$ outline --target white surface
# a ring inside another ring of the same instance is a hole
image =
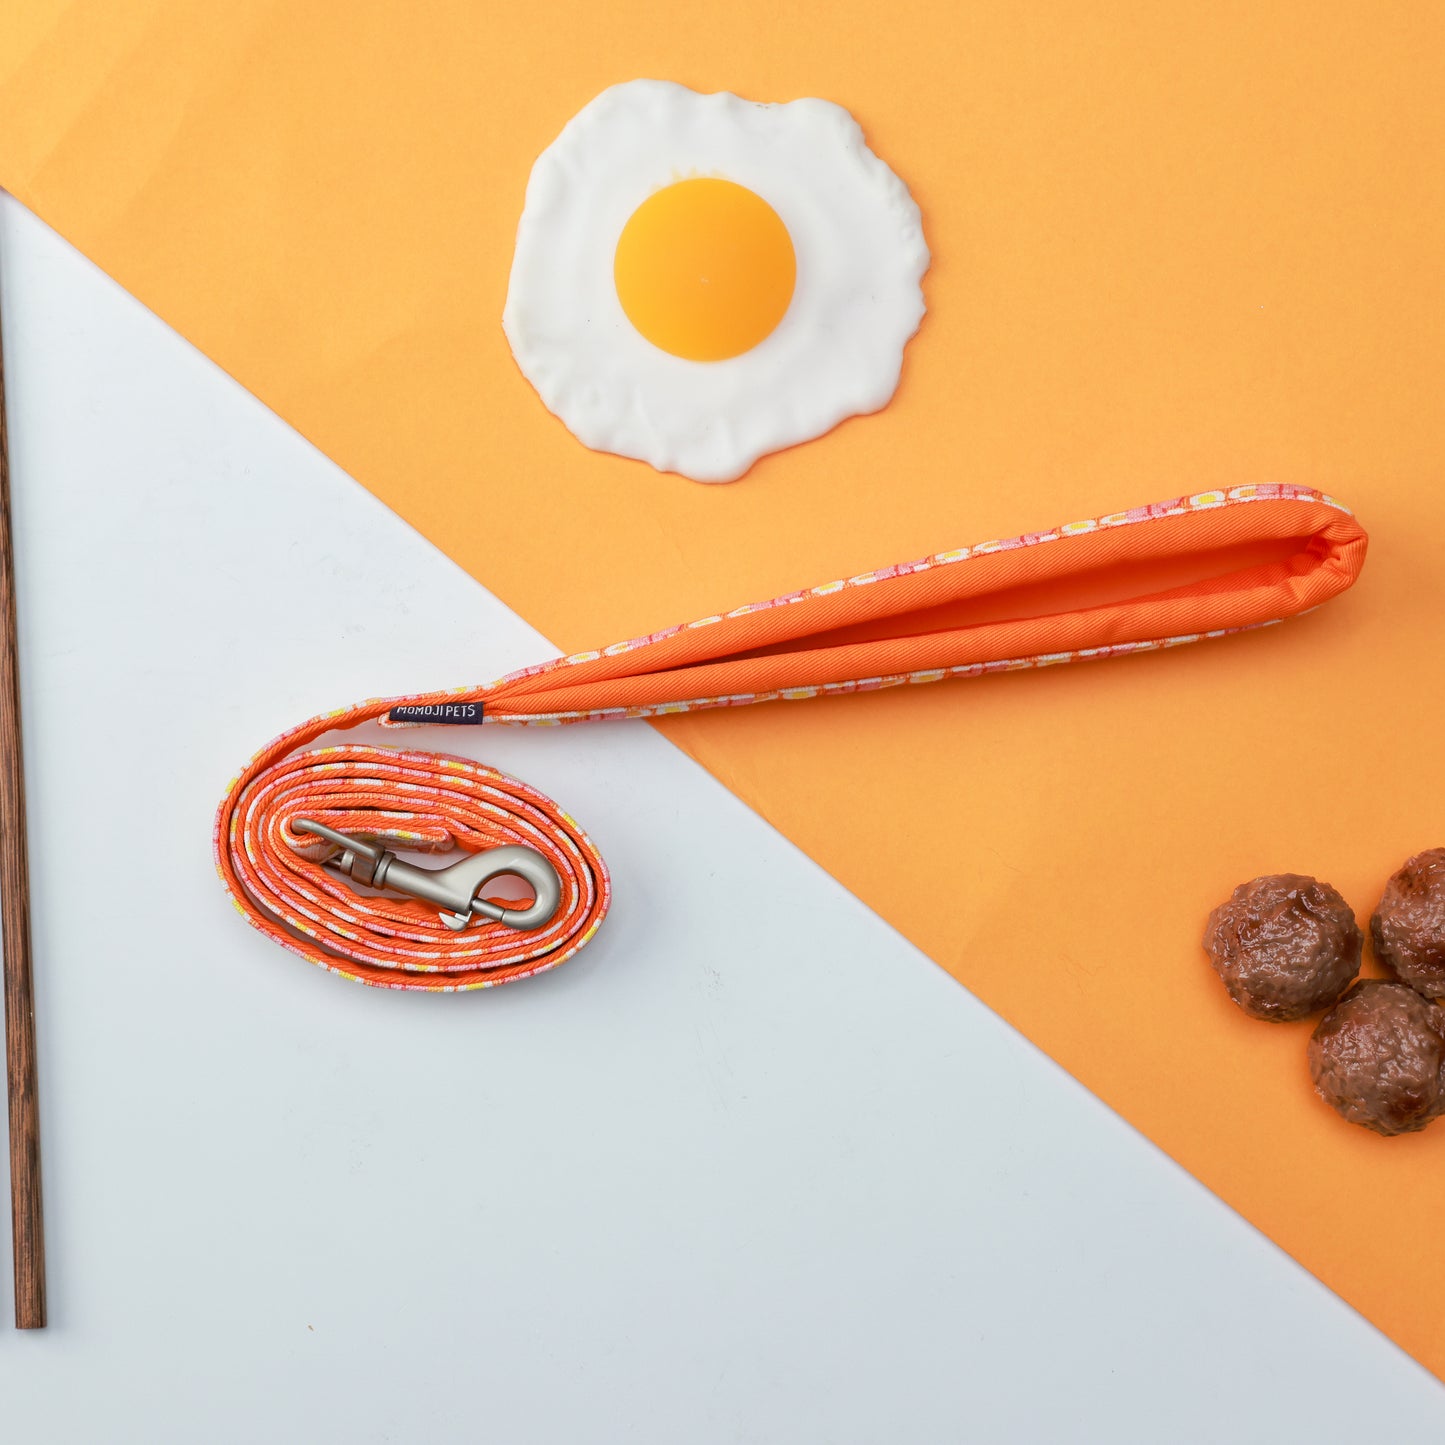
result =
[[[0,1441],[9,1442],[422,1442],[1172,1442],[1440,1438],[1445,1400],[1437,1383],[1041,1056],[643,724],[477,735],[489,758],[567,801],[609,856],[618,889],[614,914],[584,955],[542,979],[467,997],[398,996],[338,982],[264,942],[226,904],[208,858],[211,811],[226,778],[260,742],[318,709],[375,694],[478,679],[547,654],[546,642],[14,203],[0,198],[0,242],[21,585],[52,1327],[29,1335],[0,1329]]]
[[[581,442],[705,482],[733,481],[763,455],[820,436],[848,417],[880,410],[897,389],[905,346],[917,330],[925,310],[920,283],[930,261],[919,210],[901,179],[867,146],[860,126],[844,108],[818,98],[766,105],[723,93],[702,95],[669,81],[639,80],[611,86],[577,113],[533,165],[518,231],[503,322],[519,367],[548,407]],[[762,197],[782,220],[796,250],[796,286],[783,320],[760,344],[730,359],[701,364],[666,353],[641,336],[624,311],[613,280],[617,242],[632,214],[649,196],[680,177],[725,177]]]

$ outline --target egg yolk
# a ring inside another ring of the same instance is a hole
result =
[[[773,331],[791,304],[796,272],[794,249],[786,227],[770,205],[749,189],[723,179],[699,178],[677,182],[653,194],[632,214],[621,234],[614,257],[614,283],[624,312],[643,338],[670,354],[693,361],[719,361],[750,351]]]

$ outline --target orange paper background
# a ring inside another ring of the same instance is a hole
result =
[[[0,11],[0,181],[565,649],[587,646],[876,564],[1190,490],[1268,479],[1314,484],[1354,504],[1374,541],[1356,592],[1288,627],[1161,656],[887,694],[677,719],[665,731],[873,907],[1437,1373],[1445,1373],[1445,1259],[1430,1249],[1445,1175],[1445,1130],[1388,1142],[1342,1124],[1311,1096],[1303,1056],[1308,1027],[1250,1024],[1225,999],[1196,946],[1205,911],[1244,876],[1288,867],[1332,879],[1363,914],[1406,853],[1445,841],[1442,424],[1445,8],[1425,3],[825,5],[654,3],[190,4],[11,4]],[[890,409],[760,464],[742,483],[712,489],[583,450],[543,408],[514,369],[498,323],[529,164],[575,110],[607,84],[640,75],[773,100],[817,93],[849,106],[919,199],[934,257],[927,316]],[[438,685],[483,679],[481,657]],[[257,717],[257,743],[292,719]]]

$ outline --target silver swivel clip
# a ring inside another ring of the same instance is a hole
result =
[[[337,846],[342,852],[323,866],[358,885],[394,890],[440,906],[440,921],[452,930],[462,930],[479,916],[521,931],[539,930],[553,918],[561,901],[561,880],[550,862],[538,851],[521,845],[500,846],[473,853],[441,869],[425,869],[406,862],[383,846],[343,833],[306,818],[296,818],[289,824],[295,832],[312,834]],[[477,895],[487,882],[504,875],[521,877],[533,890],[535,900],[526,908],[507,908],[486,901]]]

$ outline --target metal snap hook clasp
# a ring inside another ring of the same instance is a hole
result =
[[[520,845],[506,845],[475,852],[442,869],[425,869],[407,862],[382,846],[326,827],[306,817],[291,820],[292,830],[323,838],[343,851],[323,865],[352,882],[376,888],[388,888],[440,906],[439,919],[451,930],[464,929],[478,916],[517,930],[530,931],[544,927],[556,913],[561,901],[561,879],[553,866],[539,851]],[[533,890],[535,900],[525,908],[510,908],[488,902],[477,895],[487,882],[504,875],[520,876]]]

